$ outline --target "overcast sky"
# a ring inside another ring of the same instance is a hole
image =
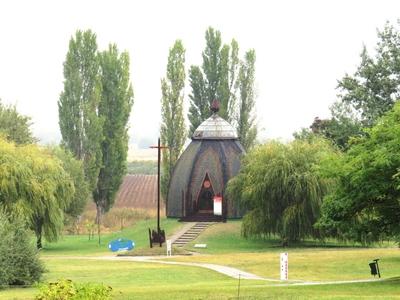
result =
[[[100,51],[104,50],[110,42],[116,43],[120,50],[127,50],[131,58],[131,75],[135,96],[135,101],[130,122],[131,139],[137,143],[141,140],[156,140],[160,122],[160,79],[164,76],[169,49],[176,39],[181,39],[186,49],[186,70],[191,64],[201,64],[201,53],[205,44],[204,33],[209,25],[221,31],[224,42],[229,43],[233,37],[239,42],[241,56],[248,48],[255,48],[256,56],[257,116],[262,138],[276,138],[289,139],[294,131],[310,125],[315,116],[329,117],[329,107],[337,97],[336,83],[346,72],[352,73],[359,62],[359,55],[364,44],[373,51],[376,41],[376,28],[382,28],[387,20],[395,23],[400,16],[400,1],[253,1],[249,0],[241,1],[204,0],[200,1],[97,1],[26,1],[6,0],[0,2],[0,98],[6,103],[16,103],[19,111],[32,117],[34,134],[45,142],[59,140],[57,100],[63,88],[63,64],[68,48],[68,42],[77,29],[90,29],[96,33]],[[185,90],[186,110],[188,106],[189,85]]]

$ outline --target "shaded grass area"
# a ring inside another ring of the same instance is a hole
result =
[[[60,239],[57,243],[45,243],[42,252],[43,255],[98,255],[111,254],[108,248],[108,243],[112,240],[122,237],[130,239],[135,242],[135,249],[139,250],[144,249],[149,247],[148,228],[155,229],[157,224],[155,219],[145,220],[139,221],[131,227],[123,229],[122,231],[104,234],[101,237],[101,243],[99,244],[97,236],[90,240],[88,239],[88,235],[66,235]],[[171,234],[183,225],[175,220],[163,218],[161,221],[161,228],[165,230],[167,235]]]
[[[293,243],[289,247],[283,248],[281,244],[281,240],[275,236],[271,236],[267,238],[249,238],[247,239],[241,236],[241,230],[242,220],[230,220],[226,223],[218,223],[211,226],[196,239],[185,247],[188,250],[192,251],[194,250],[201,253],[212,254],[217,254],[237,252],[282,252],[282,249],[294,249],[317,248],[337,248],[341,249],[346,248],[355,248],[366,249],[358,243],[348,242],[350,243],[341,242],[333,239],[324,241],[314,240],[306,240],[301,242]],[[382,248],[395,247],[399,246],[394,242],[385,242],[380,244],[375,244],[372,246]],[[197,243],[207,243],[207,249],[196,249],[192,247]]]
[[[106,261],[83,259],[61,259],[54,256],[45,259],[46,265],[50,272],[45,275],[45,281],[54,281],[60,278],[67,278],[79,282],[94,282],[112,286],[114,299],[235,299],[238,291],[238,281],[215,272],[200,268],[132,262]],[[269,282],[242,280],[240,290],[240,299],[364,299],[368,297],[380,299],[400,299],[400,278],[396,278],[389,281],[339,285],[313,286],[295,286],[283,287],[271,286]],[[0,292],[0,299],[32,299],[37,292],[35,288],[11,289]]]

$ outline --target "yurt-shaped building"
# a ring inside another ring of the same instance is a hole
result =
[[[237,218],[242,216],[237,204],[230,200],[225,193],[227,182],[239,172],[241,155],[245,152],[238,139],[236,131],[229,123],[218,115],[218,104],[215,100],[211,108],[213,112],[212,116],[206,120],[194,131],[191,142],[182,154],[176,164],[171,178],[166,202],[167,216],[180,218],[184,220],[199,220],[206,219],[211,217],[215,220],[226,220],[226,218]]]

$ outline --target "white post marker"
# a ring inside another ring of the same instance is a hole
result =
[[[288,253],[281,253],[280,256],[280,280],[288,280]]]
[[[171,240],[167,240],[166,242],[167,250],[167,256],[172,256],[172,244]]]

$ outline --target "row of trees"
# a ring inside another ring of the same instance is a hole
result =
[[[89,191],[85,179],[81,162],[73,158],[72,154],[62,148],[55,146],[41,147],[35,144],[36,140],[33,136],[30,127],[30,118],[19,114],[13,105],[5,106],[0,102],[0,234],[2,241],[0,248],[0,287],[10,285],[27,285],[38,281],[45,269],[39,259],[37,249],[42,248],[42,239],[53,241],[57,240],[67,218],[75,218],[82,213],[87,201]],[[32,243],[31,230],[36,234],[36,246]]]
[[[133,102],[133,90],[131,85],[129,67],[130,61],[128,52],[120,52],[115,44],[110,44],[107,50],[103,51],[98,50],[95,34],[91,30],[79,31],[71,38],[68,51],[64,65],[64,89],[58,102],[59,112],[59,122],[63,146],[71,151],[76,159],[82,161],[85,177],[97,208],[97,215],[96,219],[100,230],[101,216],[112,207],[116,193],[126,172],[126,162],[128,147],[128,122]]]
[[[63,139],[61,147],[55,146],[42,147],[35,144],[36,140],[30,130],[30,118],[19,114],[14,105],[5,106],[0,102],[0,209],[4,209],[11,215],[16,212],[24,217],[29,227],[35,232],[37,239],[37,248],[42,248],[42,237],[49,241],[56,241],[64,224],[65,216],[75,220],[83,211],[91,194],[97,206],[97,220],[100,225],[100,216],[112,206],[116,192],[126,172],[126,159],[128,147],[127,123],[133,102],[133,92],[129,78],[129,57],[126,52],[120,53],[115,45],[110,45],[106,51],[101,52],[97,51],[96,36],[90,31],[77,31],[75,37],[71,38],[64,68],[64,88],[59,101],[59,122]]]
[[[8,214],[17,213],[25,217],[28,225],[36,233],[38,249],[42,247],[42,236],[51,241],[57,240],[64,223],[64,214],[74,218],[81,214],[86,204],[88,193],[87,185],[83,173],[82,164],[73,158],[70,152],[56,146],[40,147],[32,142],[37,140],[34,138],[30,129],[30,118],[19,114],[14,106],[4,106],[0,101],[0,163],[1,167],[0,178],[0,209],[5,209]]]
[[[236,128],[243,147],[248,150],[255,144],[257,133],[254,110],[255,102],[255,67],[256,55],[253,49],[246,51],[243,59],[239,59],[239,44],[233,39],[230,44],[223,44],[220,32],[210,27],[205,32],[206,47],[202,53],[203,62],[201,66],[191,65],[188,74],[191,91],[189,95],[190,103],[188,117],[190,130],[186,130],[183,104],[186,75],[185,66],[185,49],[181,40],[177,40],[169,52],[166,75],[161,81],[162,96],[161,101],[161,111],[162,123],[160,133],[162,143],[170,148],[163,153],[163,167],[162,186],[163,194],[166,195],[170,177],[181,152],[187,136],[191,137],[195,129],[212,114],[210,107],[213,100],[217,99],[220,103],[219,115],[233,124]]]
[[[384,29],[378,32],[378,40],[375,57],[371,57],[364,46],[361,56],[361,63],[353,75],[346,74],[338,83],[339,99],[331,108],[332,115],[330,119],[315,119],[310,128],[294,133],[295,141],[287,144],[276,142],[270,142],[251,151],[244,159],[242,168],[238,176],[230,181],[228,191],[248,212],[245,217],[243,225],[244,235],[260,235],[277,234],[285,241],[294,241],[307,237],[321,238],[330,236],[358,241],[364,244],[383,239],[398,238],[400,234],[400,145],[400,103],[397,103],[400,91],[400,33],[395,27],[387,23]]]

